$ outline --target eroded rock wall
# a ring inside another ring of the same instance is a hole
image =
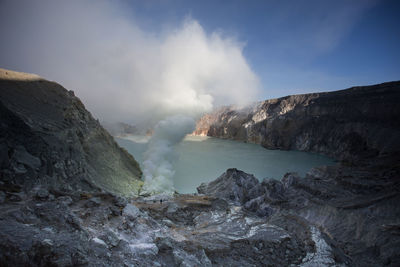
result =
[[[310,151],[328,155],[340,160],[347,160],[352,161],[361,158],[396,153],[400,152],[400,120],[400,82],[390,82],[371,86],[354,87],[349,89],[334,92],[294,95],[281,98],[268,100],[251,105],[245,108],[236,108],[232,106],[224,107],[202,117],[198,122],[195,134],[224,138],[257,143],[269,149],[277,149]]]
[[[119,147],[113,139],[92,116],[72,91],[68,91],[59,84],[45,80],[35,75],[16,72],[0,69],[0,150],[1,180],[3,187],[11,187],[20,190],[24,188],[28,190],[38,184],[57,190],[71,191],[78,190],[95,191],[104,190],[118,194],[131,195],[137,194],[141,184],[141,171],[138,164],[132,156],[123,149]]]

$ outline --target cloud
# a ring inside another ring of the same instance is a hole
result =
[[[44,77],[59,82],[68,89],[72,89],[84,102],[88,108],[100,119],[133,122],[143,120],[155,122],[170,115],[181,113],[195,116],[210,109],[216,105],[235,103],[239,104],[256,99],[259,93],[259,81],[243,55],[243,44],[235,39],[224,36],[217,32],[207,33],[195,19],[188,17],[181,24],[169,30],[149,32],[142,29],[120,2],[103,1],[22,1],[2,1],[0,8],[0,29],[2,33],[2,41],[0,45],[0,62],[7,68],[36,73]]]

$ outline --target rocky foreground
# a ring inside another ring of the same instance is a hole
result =
[[[3,198],[1,207],[0,234],[0,266],[309,266],[399,266],[400,229],[399,184],[396,180],[399,174],[398,167],[389,170],[382,181],[371,181],[379,171],[379,165],[375,173],[354,172],[351,168],[327,167],[313,169],[304,179],[294,174],[286,174],[282,181],[266,180],[261,183],[253,176],[231,168],[215,181],[199,187],[200,195],[179,195],[174,197],[158,196],[126,199],[103,193],[93,194],[84,193],[66,194],[50,192],[43,188],[32,190],[22,199]]]
[[[261,182],[253,176],[235,169],[229,169],[213,182],[199,186],[197,195],[137,197],[140,186],[140,170],[135,160],[115,143],[112,138],[84,108],[79,99],[59,85],[31,75],[1,70],[0,89],[0,174],[0,266],[400,266],[400,260],[400,159],[396,145],[386,150],[381,149],[372,153],[370,149],[358,154],[351,150],[345,154],[357,159],[335,166],[314,168],[303,178],[294,173],[287,173],[281,181],[270,179]],[[382,134],[388,132],[387,145],[396,134],[397,121],[393,121],[393,128],[383,128]],[[326,149],[332,149],[340,142],[328,138]],[[314,135],[310,135],[309,144],[319,144]],[[350,143],[357,149],[359,138],[350,139]],[[391,117],[381,122],[389,126]],[[366,135],[376,131],[366,129]],[[371,99],[379,99],[376,93]],[[387,105],[393,110],[390,100]],[[360,123],[360,131],[365,127]]]

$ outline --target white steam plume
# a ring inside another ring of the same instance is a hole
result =
[[[161,121],[155,126],[153,135],[149,141],[147,150],[144,156],[143,171],[145,182],[140,194],[155,194],[159,193],[172,194],[175,192],[173,181],[174,172],[172,159],[174,158],[173,151],[173,146],[178,143],[184,138],[186,134],[193,132],[195,128],[195,122],[191,117],[180,115],[175,115]]]
[[[121,121],[132,123],[143,121],[150,121],[154,123],[170,115],[179,114],[199,115],[217,105],[226,104],[240,104],[257,99],[259,82],[242,53],[244,45],[233,38],[218,32],[207,33],[197,20],[186,18],[181,24],[148,31],[143,30],[141,22],[124,5],[124,1],[90,0],[75,1],[41,0],[34,1],[4,0],[0,3],[0,30],[2,34],[0,45],[0,61],[3,67],[28,72],[36,73],[46,78],[59,82],[76,93],[95,116],[104,121]]]
[[[173,192],[172,178],[174,173],[171,162],[171,148],[188,133],[192,131],[194,123],[191,119],[180,117],[166,118],[175,114],[184,114],[194,117],[211,110],[213,106],[225,104],[243,104],[256,99],[259,91],[259,82],[243,55],[244,44],[219,32],[206,33],[198,21],[187,17],[181,24],[162,31],[145,31],[133,15],[126,12],[122,1],[92,0],[72,1],[44,0],[31,1],[11,0],[1,0],[0,5],[0,30],[2,37],[0,44],[0,61],[3,67],[28,72],[36,73],[46,78],[59,82],[67,88],[75,91],[76,95],[82,99],[86,106],[97,117],[104,121],[113,122],[141,123],[149,128],[159,121],[149,145],[144,166],[145,190],[152,192]]]

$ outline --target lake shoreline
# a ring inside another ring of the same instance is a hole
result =
[[[322,155],[314,153],[297,151],[273,150],[269,150],[255,144],[234,141],[205,136],[187,135],[182,141],[173,148],[174,153],[172,156],[175,173],[174,182],[176,189],[179,193],[195,193],[198,185],[205,182],[211,182],[215,177],[219,177],[226,169],[233,168],[237,168],[252,174],[260,181],[266,178],[271,178],[279,180],[287,173],[297,173],[301,176],[305,176],[312,168],[322,166],[333,166],[337,164],[334,160]],[[146,144],[145,140],[149,141],[149,137],[145,136],[126,135],[121,138],[114,137],[118,144],[123,147],[134,156],[137,161],[142,165],[144,159],[143,156],[146,150]]]

